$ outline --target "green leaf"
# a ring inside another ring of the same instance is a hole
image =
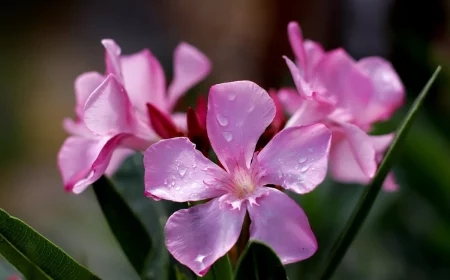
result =
[[[198,277],[198,279],[215,280],[231,280],[233,276],[231,263],[227,253],[226,255],[218,259],[211,267],[207,273],[204,277]]]
[[[397,156],[411,126],[416,114],[428,92],[442,68],[439,65],[413,104],[409,112],[402,122],[397,131],[396,136],[392,143],[379,167],[375,176],[370,183],[361,197],[345,227],[334,244],[332,251],[321,275],[322,280],[330,279],[341,261],[365,220],[378,194],[387,175],[392,167]]]
[[[144,226],[114,185],[107,178],[103,176],[93,184],[94,191],[101,208],[110,228],[120,245],[123,251],[130,262],[139,275],[143,274],[146,263],[146,260],[152,248],[152,241]]]
[[[58,247],[19,219],[10,216],[5,210],[0,209],[0,254],[5,257],[8,261],[28,279],[60,279],[64,280],[93,279],[101,279],[99,278],[77,262]]]
[[[268,280],[272,279],[277,280],[288,279],[283,265],[274,251],[266,245],[258,242],[252,241],[247,247],[239,258],[235,273],[235,279],[238,280],[253,280],[251,279],[259,280],[261,279]]]

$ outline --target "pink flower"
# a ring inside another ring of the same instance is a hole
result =
[[[63,178],[65,189],[74,193],[80,193],[89,185],[94,182],[104,174],[110,175],[116,170],[126,156],[130,155],[135,150],[144,151],[149,145],[159,140],[160,136],[153,130],[148,116],[147,105],[157,108],[161,114],[170,114],[176,102],[187,90],[205,77],[210,72],[210,62],[200,51],[185,43],[181,43],[176,49],[174,55],[174,77],[167,90],[163,69],[155,57],[147,49],[135,54],[124,56],[120,55],[121,51],[118,45],[112,40],[102,40],[106,50],[106,76],[95,72],[84,73],[75,80],[76,106],[76,120],[64,119],[64,127],[72,136],[66,139],[58,155],[58,165]],[[172,120],[183,130],[186,126],[186,114],[172,114]]]
[[[345,182],[367,183],[374,175],[383,153],[393,139],[393,135],[377,136],[371,136],[367,134],[374,122],[388,119],[404,101],[404,88],[397,74],[390,63],[379,57],[370,57],[355,61],[342,49],[325,52],[319,44],[308,40],[303,41],[299,25],[292,21],[288,26],[289,39],[298,64],[285,57],[285,59],[293,77],[297,90],[281,89],[279,93],[279,97],[285,108],[292,116],[287,123],[286,127],[322,122],[327,124],[332,129],[333,137],[330,155],[331,171],[335,179]],[[384,187],[388,190],[397,189],[391,174],[389,179],[385,181]]]
[[[328,128],[322,124],[288,128],[279,133],[258,153],[254,153],[256,144],[261,135],[274,118],[276,110],[274,103],[267,92],[251,81],[240,81],[214,85],[209,92],[207,120],[207,132],[213,149],[225,169],[221,168],[208,159],[185,137],[162,140],[148,148],[144,155],[145,177],[145,194],[157,200],[164,199],[177,202],[209,200],[209,202],[176,212],[168,219],[165,230],[167,248],[176,259],[190,268],[198,275],[203,276],[215,261],[229,251],[238,239],[247,210],[251,220],[250,239],[264,242],[271,246],[285,264],[303,260],[313,255],[317,249],[317,243],[304,211],[284,193],[274,188],[265,186],[269,184],[279,185],[286,189],[302,194],[309,192],[322,182],[326,174],[331,134]]]

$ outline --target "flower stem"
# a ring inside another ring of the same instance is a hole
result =
[[[397,130],[396,136],[392,143],[379,167],[375,176],[370,183],[361,197],[345,227],[334,244],[329,258],[321,274],[320,279],[325,280],[330,279],[343,258],[345,254],[358,232],[366,218],[382,186],[385,179],[391,168],[410,127],[415,116],[430,88],[441,70],[439,65],[434,73],[422,90],[416,99],[408,113]]]

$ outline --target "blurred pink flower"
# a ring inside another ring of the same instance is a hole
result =
[[[291,46],[296,57],[297,64],[285,57],[286,61],[294,80],[297,90],[287,88],[279,90],[279,97],[287,112],[293,114],[287,123],[286,127],[310,124],[320,122],[327,124],[332,129],[333,137],[330,155],[331,172],[334,178],[340,181],[366,183],[374,176],[377,168],[377,163],[381,161],[383,153],[393,139],[393,135],[371,136],[367,134],[374,122],[388,119],[404,101],[404,88],[400,79],[390,63],[379,57],[370,57],[355,61],[342,49],[325,52],[319,44],[308,40],[304,41],[299,25],[292,21],[288,26],[288,33]],[[397,188],[391,174],[383,185],[386,190],[393,190]]]
[[[121,51],[118,45],[112,40],[107,39],[102,41],[106,51],[106,76],[95,72],[84,73],[75,80],[76,108],[76,120],[64,119],[64,128],[72,135],[66,139],[58,155],[58,164],[64,183],[65,189],[74,193],[80,193],[90,184],[94,182],[104,174],[111,175],[119,166],[123,160],[135,150],[143,151],[150,145],[165,136],[156,134],[149,119],[148,106],[159,112],[159,116],[165,116],[172,121],[183,131],[186,127],[186,114],[176,113],[169,117],[176,102],[187,90],[204,78],[210,72],[210,62],[200,51],[188,44],[182,42],[174,51],[174,78],[166,91],[166,84],[164,72],[159,62],[147,49],[131,55],[121,56]]]
[[[165,228],[166,244],[167,248],[176,259],[190,268],[198,275],[203,276],[215,261],[229,251],[238,239],[247,210],[251,220],[250,239],[264,242],[273,248],[284,264],[300,261],[313,255],[317,249],[317,242],[311,229],[306,215],[299,205],[282,192],[274,188],[264,186],[270,184],[277,185],[300,194],[309,192],[322,182],[326,174],[331,135],[330,131],[323,123],[299,127],[291,127],[280,132],[258,153],[254,153],[257,140],[275,117],[276,109],[274,103],[268,93],[253,82],[239,81],[214,85],[209,91],[207,118],[207,133],[213,149],[224,169],[215,164],[196,149],[194,144],[184,137],[162,140],[148,148],[144,155],[145,177],[145,194],[157,200],[164,199],[178,202],[212,200],[208,202],[175,212],[168,220]]]

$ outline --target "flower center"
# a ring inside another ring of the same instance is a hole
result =
[[[238,167],[237,168],[233,170],[232,177],[232,182],[235,196],[239,198],[244,198],[250,194],[254,192],[257,186],[256,182],[257,182],[256,178],[255,173],[252,168],[250,170],[246,168]]]

